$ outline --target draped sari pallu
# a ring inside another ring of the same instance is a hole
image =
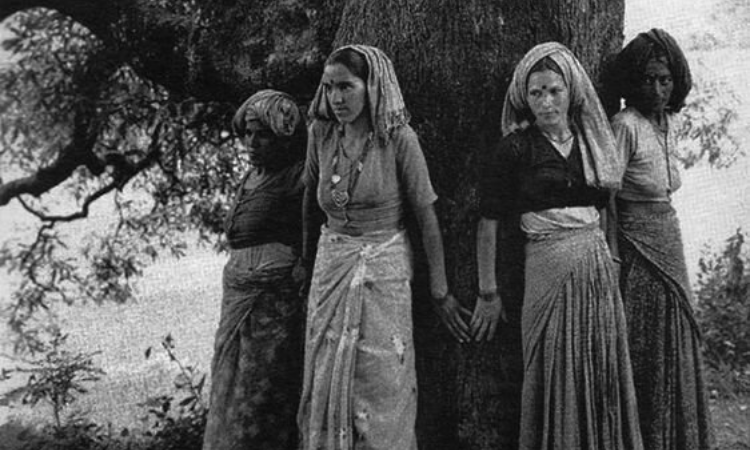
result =
[[[639,205],[631,212],[621,201],[618,205],[619,215],[619,248],[623,260],[621,282],[630,333],[630,349],[641,417],[641,426],[645,443],[654,448],[690,450],[702,450],[713,448],[714,441],[705,384],[702,372],[701,333],[693,314],[691,302],[692,296],[683,251],[679,222],[672,206],[666,203]]]
[[[526,381],[523,389],[520,446],[521,450],[561,449],[612,450],[617,449],[642,450],[635,397],[628,353],[625,318],[612,261],[601,231],[594,226],[581,229],[555,231],[540,237],[530,236],[526,246],[526,269],[524,302],[522,318],[523,349]]]
[[[293,448],[297,441],[295,415],[299,397],[302,355],[302,303],[297,294],[298,289],[291,277],[291,267],[252,271],[244,262],[241,253],[225,266],[223,277],[224,293],[219,326],[216,335],[211,382],[211,402],[205,431],[204,450],[228,450],[240,448],[266,449]]]
[[[414,433],[417,391],[412,334],[411,293],[412,262],[410,246],[405,231],[379,231],[355,237],[337,233],[323,226],[308,304],[307,337],[301,406],[299,420],[304,450],[346,450],[351,449],[416,450],[416,439]]]

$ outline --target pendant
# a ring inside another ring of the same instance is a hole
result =
[[[348,204],[349,200],[349,195],[347,191],[343,191],[334,189],[331,189],[331,197],[334,204],[338,208],[342,209]]]
[[[333,174],[331,177],[331,181],[334,185],[338,184],[341,180],[342,179],[340,175],[336,174]]]

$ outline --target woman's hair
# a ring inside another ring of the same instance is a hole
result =
[[[528,86],[528,80],[532,73],[547,71],[552,71],[556,73],[562,77],[564,77],[562,70],[556,62],[550,57],[546,56],[534,64],[529,71],[526,81],[526,85]]]
[[[369,67],[365,58],[363,55],[351,48],[342,48],[331,54],[327,60],[325,65],[341,64],[347,68],[351,73],[361,79],[367,84],[369,73]]]
[[[648,62],[654,58],[665,62],[669,68],[673,81],[673,91],[667,105],[667,112],[679,112],[685,105],[685,100],[692,86],[692,81],[689,65],[677,43],[671,35],[661,29],[653,29],[648,32],[641,33],[629,43],[625,47],[617,57],[608,78],[612,89],[625,100],[627,105],[634,105],[638,102],[639,91]]]

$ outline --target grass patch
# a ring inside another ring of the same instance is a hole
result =
[[[716,437],[717,445],[720,450],[750,450],[750,395],[724,397],[711,400],[711,408],[713,425]]]

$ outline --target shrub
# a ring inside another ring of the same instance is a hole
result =
[[[705,359],[710,369],[716,373],[709,374],[709,381],[713,383],[712,388],[725,392],[730,391],[750,392],[750,303],[750,272],[749,268],[750,253],[745,245],[746,236],[740,229],[726,241],[726,248],[720,253],[702,257],[699,262],[700,272],[698,276],[697,303],[697,318],[704,333],[705,349]]]
[[[152,424],[150,429],[144,433],[148,438],[145,450],[201,450],[208,409],[203,398],[203,390],[205,383],[206,375],[199,372],[195,367],[183,364],[176,356],[174,340],[169,334],[162,339],[161,346],[167,354],[171,362],[178,366],[179,372],[174,381],[175,394],[157,396],[148,399],[140,405],[147,408],[148,415]],[[151,352],[150,346],[146,351],[146,358],[150,358]]]

